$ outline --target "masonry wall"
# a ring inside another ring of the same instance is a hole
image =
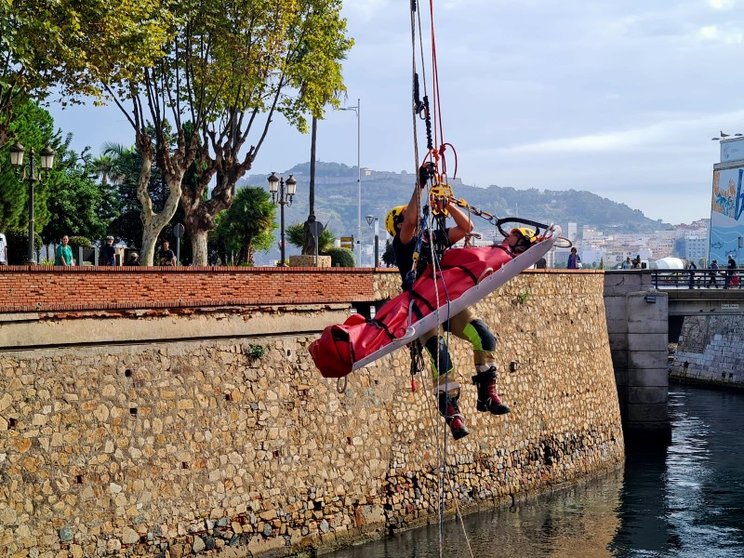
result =
[[[395,276],[398,270],[386,272],[367,268],[356,268],[192,267],[167,268],[157,267],[90,267],[4,266],[0,275],[0,312],[25,312],[127,308],[171,308],[237,305],[331,303],[374,300],[374,282],[376,276]]]
[[[502,418],[476,412],[470,353],[462,342],[454,339],[455,361],[463,384],[462,407],[472,434],[459,442],[447,441],[444,455],[443,430],[425,377],[414,378],[418,388],[412,392],[408,352],[399,351],[350,376],[344,394],[315,370],[306,348],[329,319],[324,306],[285,308],[280,315],[262,315],[268,335],[252,330],[243,336],[237,322],[249,329],[255,318],[242,313],[226,338],[165,340],[154,343],[104,342],[99,338],[94,346],[0,351],[0,556],[93,556],[280,555],[311,548],[322,549],[437,519],[439,457],[447,462],[444,494],[451,511],[455,498],[463,510],[490,508],[552,485],[619,467],[623,458],[623,440],[605,318],[602,273],[524,273],[474,307],[499,336],[499,388],[512,413]],[[9,330],[88,320],[97,332],[137,327],[144,332],[158,322],[175,332],[197,318],[210,333],[229,321],[228,312],[195,312],[163,318],[139,313],[66,314],[66,319],[43,313],[3,322],[7,338],[17,338]],[[316,332],[275,326],[281,318],[287,324],[315,322]]]
[[[670,377],[686,382],[744,388],[744,315],[708,315],[706,316],[685,316],[679,341],[670,369]]]

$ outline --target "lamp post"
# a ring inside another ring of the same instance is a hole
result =
[[[269,186],[269,190],[272,196],[272,203],[280,205],[280,262],[279,266],[285,266],[285,205],[291,206],[292,200],[296,192],[297,182],[291,174],[286,181],[281,177],[277,176],[273,171],[268,178]]]
[[[34,206],[35,182],[41,179],[36,172],[36,163],[33,149],[29,151],[29,159],[27,168],[23,166],[23,158],[25,150],[22,144],[16,142],[10,149],[10,161],[12,166],[21,174],[23,178],[27,178],[29,183],[28,232],[28,254],[27,263],[31,264],[35,264],[35,248],[34,244],[35,223]],[[42,150],[40,154],[42,171],[48,171],[52,168],[55,154],[51,147],[47,145]]]
[[[379,267],[379,219],[369,214],[366,218],[368,224],[371,228],[374,224],[374,266],[375,268]]]
[[[358,257],[357,263],[361,268],[361,225],[362,221],[361,200],[361,178],[360,155],[360,140],[361,136],[360,131],[360,100],[358,97],[356,106],[344,107],[339,110],[350,110],[355,112],[357,120],[357,166],[358,170],[357,187],[358,199],[357,210],[358,214],[357,239]]]

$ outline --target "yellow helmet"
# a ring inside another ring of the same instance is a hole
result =
[[[518,242],[512,247],[513,251],[515,248],[519,252],[525,251],[539,240],[535,230],[525,227],[512,228],[510,233],[518,235],[520,237]]]
[[[391,236],[395,236],[397,232],[396,228],[396,224],[402,220],[404,212],[407,206],[401,205],[393,208],[388,212],[385,221],[385,225],[386,229]]]

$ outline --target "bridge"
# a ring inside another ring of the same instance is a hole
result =
[[[624,425],[630,441],[635,431],[643,439],[655,438],[662,442],[670,440],[667,405],[670,368],[672,377],[705,383],[744,384],[744,292],[736,274],[729,276],[727,289],[725,270],[636,270],[608,271],[605,275],[605,301],[611,349]],[[668,346],[670,342],[680,344],[670,364]]]

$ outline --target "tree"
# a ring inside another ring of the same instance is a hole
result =
[[[171,219],[179,199],[185,213],[185,226],[191,238],[195,265],[206,264],[206,235],[214,226],[215,216],[232,204],[237,181],[250,169],[267,135],[271,121],[278,112],[299,129],[305,131],[307,114],[322,117],[325,103],[338,104],[338,94],[343,91],[340,63],[353,42],[345,37],[346,21],[340,16],[341,0],[277,0],[271,3],[252,0],[238,0],[228,3],[217,0],[205,0],[199,3],[175,3],[173,15],[178,22],[173,40],[168,43],[165,55],[153,67],[143,67],[141,76],[123,81],[124,89],[109,88],[110,94],[123,93],[133,103],[131,113],[124,108],[124,100],[118,96],[116,101],[135,129],[135,144],[144,162],[155,161],[168,188],[169,196],[161,213],[154,212],[146,196],[148,163],[143,165],[138,187],[138,196],[143,208],[143,259],[151,263],[153,237]],[[182,178],[193,163],[196,178],[183,185]],[[255,142],[241,155],[252,132]],[[152,135],[145,127],[152,122]]]
[[[159,0],[137,0],[109,3],[98,0],[77,0],[73,2],[50,2],[38,0],[0,2],[0,148],[7,143],[15,109],[27,99],[43,100],[55,86],[64,103],[75,102],[82,96],[101,97],[103,83],[115,83],[132,77],[142,66],[150,65],[161,55],[161,47],[167,38],[173,16]]]
[[[35,151],[38,164],[38,155],[45,145],[51,145],[58,153],[67,148],[58,135],[54,134],[54,123],[49,113],[32,101],[26,101],[17,107],[14,119],[9,128],[9,132],[24,145],[26,153],[24,163],[28,161],[29,151]],[[27,175],[22,176],[6,162],[0,166],[0,230],[6,230],[11,228],[28,229],[28,210],[29,188]],[[63,173],[55,163],[55,168],[44,176],[44,180],[35,182],[35,228],[38,233],[48,221],[49,215],[46,204],[50,185],[64,178]],[[7,162],[9,158],[9,144],[0,150],[0,161]],[[40,165],[36,166],[36,175],[39,176]]]
[[[260,187],[247,187],[239,190],[230,208],[218,216],[218,223],[213,235],[218,246],[217,250],[223,262],[234,261],[232,255],[237,254],[237,264],[248,264],[252,266],[254,253],[259,250],[266,251],[270,249],[273,242],[273,232],[276,228],[275,219],[276,207],[271,201],[268,193]]]
[[[299,223],[288,226],[286,230],[287,240],[290,244],[301,249],[303,248],[305,240],[304,223]],[[325,228],[320,235],[318,241],[318,254],[325,254],[334,247],[335,237],[331,231],[327,228]]]
[[[42,237],[45,243],[54,243],[66,234],[70,236],[75,235],[95,240],[104,238],[112,221],[120,214],[120,204],[115,190],[107,177],[115,171],[114,161],[106,155],[104,159],[95,159],[86,149],[79,155],[68,147],[72,137],[68,135],[67,139],[57,150],[54,172],[51,174],[46,207],[49,214],[48,223],[43,229]]]

